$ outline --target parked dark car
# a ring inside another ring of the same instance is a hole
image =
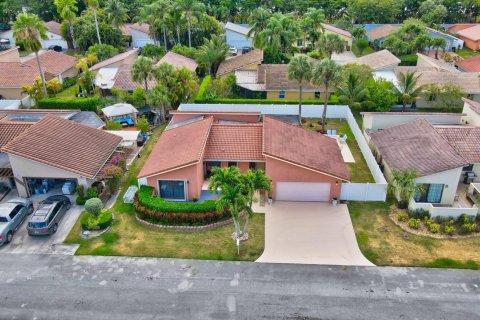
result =
[[[137,138],[137,146],[143,146],[146,141],[147,141],[148,137],[146,134],[142,133],[140,133]]]
[[[63,50],[61,46],[57,45],[52,45],[48,47],[48,50],[53,50],[57,52],[62,52],[62,50]]]
[[[66,213],[71,207],[70,199],[66,196],[62,195],[55,195],[49,197],[40,203],[37,209],[30,218],[28,222],[27,228],[29,236],[42,235],[49,235],[54,233],[57,231],[59,223]]]
[[[34,209],[32,204],[30,200],[18,197],[10,200],[4,203],[0,204],[0,245],[8,243],[12,241],[14,233],[20,227],[22,223],[25,219],[27,215],[32,213]]]
[[[255,48],[246,46],[242,48],[242,54],[245,54],[253,50]]]

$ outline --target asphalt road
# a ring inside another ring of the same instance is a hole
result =
[[[49,255],[0,254],[0,319],[277,319],[349,319],[436,319],[480,319],[480,272],[464,270],[446,270],[402,268],[354,267],[334,267],[310,265],[273,264],[141,258],[84,257]]]

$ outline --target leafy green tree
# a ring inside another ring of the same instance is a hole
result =
[[[76,17],[76,12],[77,14],[78,9],[76,5],[76,0],[54,0],[55,5],[58,13],[63,20],[67,21],[69,33],[72,39],[73,50],[77,48],[75,35],[73,27],[73,21]]]
[[[364,27],[355,27],[352,32],[352,34],[357,40],[362,38],[366,35],[366,31]]]
[[[360,56],[362,56],[364,51],[369,45],[369,44],[368,40],[361,38],[363,39],[358,39],[355,43],[356,46],[358,50]]]
[[[432,38],[429,35],[425,34],[421,34],[415,38],[411,44],[413,50],[421,53],[422,52],[427,48],[430,47],[431,42]]]
[[[75,21],[74,28],[78,47],[85,51],[91,46],[98,44],[98,39],[96,29],[93,20],[93,13],[91,10],[87,10],[82,13],[82,15]],[[117,28],[115,28],[109,24],[106,23],[102,20],[106,19],[103,12],[99,11],[97,16],[102,18],[98,25],[100,35],[102,40],[102,44],[108,44],[118,48],[124,48],[123,37],[121,31]]]
[[[438,37],[437,38],[433,38],[430,43],[431,47],[435,50],[435,59],[438,59],[438,53],[439,49],[444,49],[447,45],[446,39]]]
[[[133,80],[140,83],[143,82],[145,91],[148,92],[149,88],[148,87],[148,81],[154,79],[155,74],[153,62],[152,58],[141,56],[133,63],[131,71],[131,75]]]
[[[271,11],[263,7],[257,7],[252,13],[250,17],[251,27],[247,35],[249,38],[253,38],[254,42],[253,43],[255,47],[260,48],[261,46],[260,39],[257,35],[265,29],[271,16]]]
[[[404,55],[409,52],[410,48],[410,46],[407,42],[400,39],[396,36],[395,35],[391,35],[386,38],[382,44],[382,48],[389,50],[391,52],[395,55],[399,56]]]
[[[98,42],[100,44],[102,43],[101,40],[100,36],[99,25],[98,21],[97,12],[100,6],[98,0],[84,0],[87,6],[91,9],[93,13],[96,31]]]
[[[406,104],[414,103],[423,89],[423,86],[417,86],[418,79],[422,75],[418,75],[414,72],[409,71],[405,73],[399,73],[398,78],[398,84],[393,88],[398,97],[399,101],[401,101],[403,105],[402,112],[406,111]]]
[[[325,98],[324,107],[322,115],[322,131],[325,132],[325,124],[328,105],[328,101],[330,97],[330,90],[334,89],[338,87],[342,81],[342,67],[338,65],[333,61],[329,59],[324,59],[319,63],[315,64],[312,72],[311,83],[318,85],[323,84],[325,88]]]
[[[436,24],[443,23],[448,14],[447,8],[438,0],[426,0],[420,4],[419,9],[419,14],[421,14],[421,20],[430,25]]]
[[[123,3],[119,0],[107,0],[105,4],[106,4],[106,10],[108,13],[108,19],[110,24],[117,28],[118,28],[129,19],[129,17],[127,13],[128,11]]]
[[[166,53],[166,52],[165,48],[157,45],[151,44],[146,44],[146,45],[142,47],[141,55],[152,59],[156,62],[160,60]]]
[[[402,11],[402,6],[403,2],[401,2],[394,0],[384,0],[380,1],[376,0],[350,0],[347,4],[347,10],[352,20],[358,23],[391,23],[394,21],[399,21],[396,19]]]
[[[198,62],[205,66],[211,76],[215,77],[217,71],[219,66],[227,57],[229,48],[222,37],[214,35],[209,39],[204,38],[204,44],[198,48],[197,57]]]
[[[188,34],[188,39],[189,47],[192,47],[191,34],[192,20],[192,16],[200,16],[205,10],[205,5],[197,0],[176,0],[176,8],[174,9],[179,10],[185,12],[186,20],[187,20]]]
[[[399,199],[398,203],[398,207],[403,209],[408,207],[409,201],[418,193],[423,192],[423,186],[416,183],[416,178],[418,177],[418,173],[414,170],[406,169],[402,171],[394,170],[393,169],[391,183],[389,184],[389,188]]]
[[[360,81],[364,83],[370,79],[373,79],[373,69],[367,65],[363,64],[354,63],[350,63],[343,66],[343,81],[346,82],[350,74],[354,74],[358,76]]]
[[[113,121],[115,120],[109,120],[106,125],[106,129],[109,130],[122,130],[122,125],[118,122]]]
[[[160,8],[157,2],[154,2],[150,4],[143,6],[140,10],[138,16],[134,20],[140,23],[148,24],[149,28],[149,36],[153,39],[155,44],[157,43],[157,38],[156,25],[160,16]]]
[[[368,91],[365,87],[365,83],[361,79],[359,75],[351,73],[349,73],[347,79],[342,82],[337,88],[336,92],[340,99],[348,102],[349,107],[354,107],[358,105],[358,102],[362,101],[368,93]]]
[[[303,83],[304,81],[309,82],[311,78],[312,72],[312,64],[307,56],[303,55],[298,55],[293,57],[288,65],[288,78],[291,80],[296,80],[299,84],[299,116],[301,119],[302,109],[302,105]]]
[[[332,33],[326,33],[321,36],[319,40],[318,46],[320,51],[326,58],[331,59],[333,53],[341,53],[345,51],[345,42],[339,35]]]
[[[313,50],[315,45],[318,41],[322,32],[325,30],[323,24],[325,21],[325,17],[323,9],[308,8],[302,17],[300,21],[301,27],[304,34],[304,38],[308,37],[312,45]]]
[[[372,102],[373,110],[379,112],[390,111],[392,106],[398,102],[398,98],[394,90],[394,85],[389,81],[385,79],[381,78],[375,80],[372,78],[366,82],[365,86],[368,92],[365,100]]]
[[[118,49],[110,45],[106,44],[96,44],[88,48],[87,53],[95,55],[98,61],[103,61],[108,59],[114,56],[119,54],[119,53]]]
[[[424,87],[424,91],[427,96],[426,100],[433,103],[438,102],[440,106],[445,108],[450,111],[455,108],[459,109],[463,106],[463,102],[462,98],[467,96],[466,92],[459,86],[452,83],[448,83],[442,84],[432,83]]]
[[[46,36],[47,28],[38,16],[32,14],[26,13],[22,13],[18,15],[16,20],[13,25],[13,36],[18,40],[22,42],[26,49],[34,52],[36,58],[37,64],[41,79],[44,98],[48,96],[46,85],[45,76],[39,59],[38,52],[42,47],[40,40],[41,39],[45,40],[49,38]]]
[[[138,120],[136,125],[137,129],[141,131],[142,133],[146,133],[150,131],[150,126],[146,117],[144,115],[142,118]]]
[[[160,111],[161,122],[164,123],[165,121],[166,111],[170,106],[170,98],[168,90],[165,86],[161,85],[156,85],[147,95],[147,102],[151,105],[157,108],[160,108],[161,112]]]
[[[254,36],[258,39],[254,39],[254,44],[255,42],[260,49],[269,49],[274,52],[277,51],[282,53],[291,52],[292,50],[293,44],[297,37],[298,33],[297,27],[292,17],[288,15],[284,15],[279,13],[276,13],[270,17],[265,28]]]
[[[248,170],[246,174],[240,175],[240,179],[245,188],[246,193],[248,201],[248,205],[251,209],[255,200],[255,193],[260,191],[261,192],[265,191],[269,193],[271,192],[271,180],[265,175],[264,171],[260,170]],[[251,214],[247,214],[245,219],[245,223],[241,234],[246,234],[248,229]],[[249,211],[253,213],[253,209]]]

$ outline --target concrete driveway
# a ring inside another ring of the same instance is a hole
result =
[[[272,206],[260,207],[258,212],[266,211],[265,236],[265,246],[264,253],[256,262],[340,265],[373,266],[373,264],[364,257],[359,249],[348,210],[347,205],[341,204],[334,208],[330,203],[307,202],[288,202],[276,201]]]

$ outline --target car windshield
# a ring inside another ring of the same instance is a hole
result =
[[[8,222],[8,219],[6,217],[2,216],[0,216],[0,223],[4,223]]]

